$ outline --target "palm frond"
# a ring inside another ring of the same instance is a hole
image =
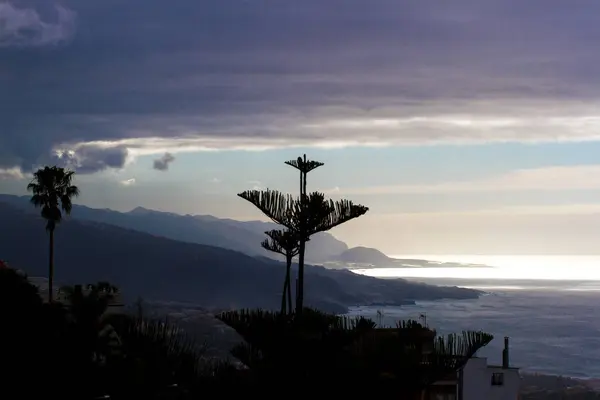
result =
[[[298,235],[292,231],[288,230],[271,230],[264,233],[270,238],[270,242],[274,244],[280,248],[283,252],[279,254],[287,255],[289,254],[293,257],[297,255],[299,251],[299,244]]]
[[[370,208],[362,205],[356,204],[349,200],[344,199],[335,201],[331,200],[328,201],[329,214],[327,216],[322,222],[318,228],[317,232],[325,231],[366,214]]]
[[[285,256],[287,251],[283,249],[277,242],[272,239],[269,238],[264,240],[261,243],[261,247],[267,250],[268,251],[280,254]]]
[[[69,216],[72,210],[72,202],[70,197],[66,195],[62,195],[60,196],[61,202],[61,207],[66,214]]]
[[[42,208],[42,217],[48,221],[47,226],[47,230],[52,230],[62,219],[61,209],[68,215],[72,210],[72,198],[79,195],[79,190],[77,186],[71,185],[75,172],[55,166],[49,167],[47,166],[36,171],[32,181],[27,185],[27,190],[32,192],[31,203],[36,207]]]
[[[434,343],[434,348],[437,353],[466,359],[467,360],[475,355],[477,351],[489,344],[494,339],[493,335],[480,331],[464,331],[460,334],[450,334],[445,337],[438,337]]]
[[[306,210],[305,225],[309,236],[319,232],[323,232],[363,215],[368,211],[368,207],[362,205],[358,205],[349,200],[326,200],[324,194],[319,192],[313,192],[308,195],[305,204]],[[301,212],[302,205],[301,202],[296,202],[295,207],[297,213]]]
[[[238,196],[251,203],[257,207],[262,212],[274,222],[290,229],[294,228],[293,224],[294,220],[292,212],[294,201],[290,195],[286,195],[276,190],[267,189],[263,191],[259,190],[249,190],[238,194]]]
[[[34,206],[38,207],[42,206],[48,202],[47,198],[48,197],[42,194],[37,194],[39,193],[39,189],[35,184],[33,187],[31,183],[29,186],[28,184],[28,189],[30,189],[34,193],[31,198],[30,201]]]
[[[319,167],[324,165],[324,163],[316,161],[306,159],[306,154],[303,159],[301,156],[294,160],[285,161],[285,164],[293,167],[304,173],[307,173]]]

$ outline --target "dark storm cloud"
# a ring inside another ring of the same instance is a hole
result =
[[[54,6],[55,15],[54,20],[44,20],[40,12],[34,8],[22,7],[16,6],[8,2],[0,2],[0,47],[24,47],[35,46],[56,45],[69,40],[73,33],[75,28],[76,16],[74,12],[59,5]]]
[[[167,152],[160,158],[153,161],[153,168],[160,171],[164,171],[168,170],[170,163],[174,161],[176,159],[175,158],[172,154]]]
[[[172,3],[156,0],[60,0],[22,0],[9,3],[0,1],[0,145],[0,167],[22,166],[25,170],[49,160],[54,149],[75,151],[78,168],[87,172],[122,165],[128,154],[176,152],[181,147],[279,146],[322,142],[393,143],[456,140],[464,141],[578,139],[598,136],[600,125],[595,108],[600,92],[597,45],[600,36],[600,3],[594,0],[559,1],[555,0],[461,0],[439,3],[391,0],[309,0],[280,2],[261,0],[178,0]]]
[[[81,173],[90,173],[104,170],[108,168],[120,169],[124,166],[127,159],[128,153],[127,148],[120,146],[103,147],[91,144],[89,145],[85,144],[76,147],[76,149],[68,152],[60,153],[55,156],[55,163],[74,169]]]

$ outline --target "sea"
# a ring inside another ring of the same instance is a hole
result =
[[[431,260],[430,266],[423,268],[377,268],[353,270],[357,273],[384,278],[402,278],[425,283],[473,288],[485,292],[479,299],[461,300],[422,301],[414,305],[398,307],[358,307],[350,309],[349,314],[367,316],[382,325],[394,326],[398,320],[407,319],[421,320],[442,334],[467,330],[482,330],[494,335],[495,339],[477,355],[488,358],[489,363],[500,364],[504,337],[510,337],[510,363],[523,371],[565,376],[584,379],[600,379],[600,256],[496,256],[480,255],[476,256],[454,255],[394,255],[398,259]],[[459,263],[459,266],[445,267],[444,262]]]

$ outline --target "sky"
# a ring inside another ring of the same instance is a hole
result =
[[[326,164],[309,174],[308,188],[369,206],[368,214],[331,232],[350,245],[373,246],[391,254],[595,254],[600,240],[600,85],[600,3],[596,0],[454,0],[450,2],[395,0],[172,0],[0,0],[0,192],[23,195],[32,170],[44,165],[61,165],[75,170],[82,195],[78,202],[91,206],[126,211],[139,205],[160,210],[255,220],[261,215],[235,194],[246,189],[269,187],[295,194],[298,174],[282,162],[303,154]]]

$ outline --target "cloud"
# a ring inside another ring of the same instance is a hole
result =
[[[136,181],[136,179],[135,178],[132,178],[128,179],[120,181],[120,184],[124,186],[130,186],[135,185]]]
[[[442,221],[447,218],[458,219],[461,217],[479,217],[526,216],[545,216],[549,217],[583,215],[593,215],[600,216],[600,204],[594,203],[575,203],[573,204],[539,205],[526,205],[476,209],[475,210],[429,211],[402,213],[391,213],[373,214],[370,218],[377,221],[384,221],[393,218],[401,218],[410,223],[412,219],[421,220]]]
[[[530,169],[521,169],[498,175],[476,180],[456,181],[428,184],[406,185],[392,185],[350,188],[338,187],[324,191],[328,193],[377,195],[384,194],[429,194],[483,192],[532,191],[596,190],[600,190],[600,165],[576,165],[574,166],[554,166]]]
[[[18,168],[10,168],[6,169],[0,168],[0,180],[19,180],[25,178],[25,176],[22,171]]]
[[[119,169],[123,167],[126,163],[128,158],[128,151],[126,147],[120,146],[100,146],[93,144],[81,144],[72,148],[72,150],[56,149],[55,156],[56,162],[83,174],[96,172],[104,170],[108,168]]]
[[[160,0],[62,0],[59,9],[48,5],[48,0],[24,0],[2,4],[4,21],[10,15],[10,24],[0,24],[5,45],[0,48],[0,167],[28,170],[51,159],[56,149],[74,153],[81,148],[121,155],[123,163],[140,155],[228,149],[263,149],[300,146],[377,146],[458,143],[577,141],[600,139],[600,87],[595,66],[600,62],[600,54],[594,51],[600,38],[600,3],[594,0],[581,0],[577,6],[556,0],[488,0],[456,0],[444,5],[406,0],[379,0],[376,6],[361,0],[305,0],[301,2],[241,2],[234,0],[179,1],[178,7],[166,7]],[[119,162],[93,163],[106,157],[96,154],[86,172],[123,166]],[[73,36],[75,14],[79,28]]]
[[[258,180],[251,180],[247,181],[247,183],[252,186],[252,190],[263,190],[264,188],[264,187],[262,182]]]
[[[221,179],[215,177],[211,179],[210,182],[216,184],[223,182],[221,180]]]
[[[153,165],[154,170],[164,171],[168,170],[169,166],[169,164],[173,162],[176,158],[170,153],[166,152],[161,158],[154,160]]]
[[[0,47],[17,47],[38,46],[57,45],[66,42],[71,38],[75,31],[76,15],[73,11],[64,7],[57,5],[54,7],[55,15],[54,21],[50,22],[44,21],[40,14],[37,10],[30,8],[20,8],[15,6],[8,2],[2,2],[0,5]]]

